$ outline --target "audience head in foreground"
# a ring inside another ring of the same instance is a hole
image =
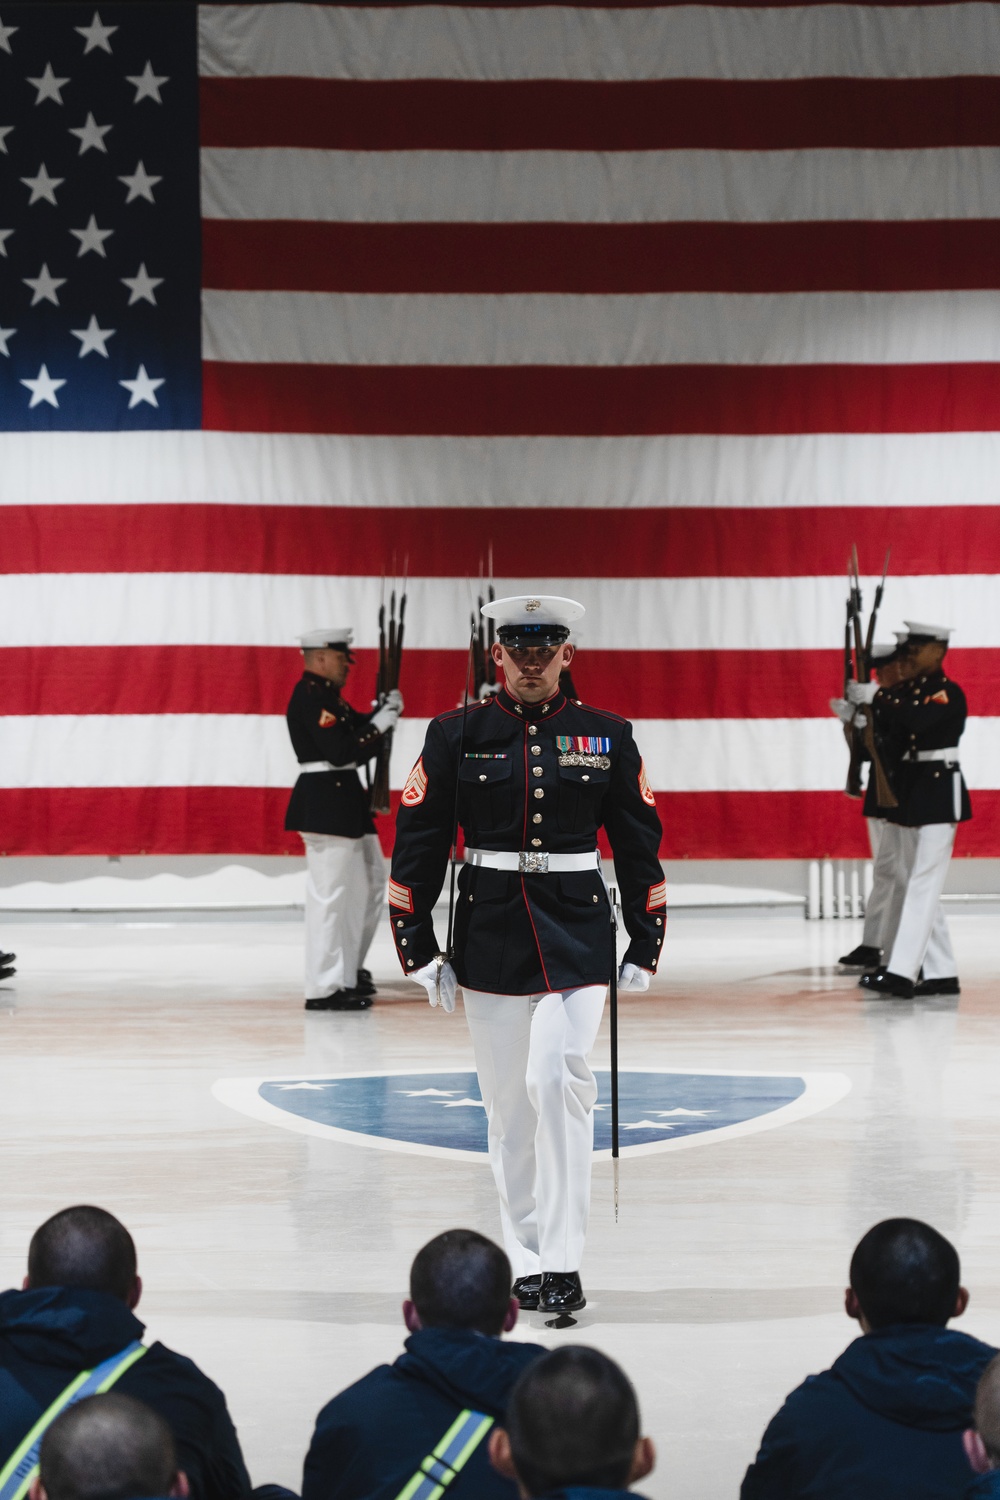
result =
[[[970,1479],[962,1435],[970,1423],[977,1382],[997,1350],[946,1325],[965,1311],[969,1298],[961,1284],[959,1256],[947,1238],[917,1219],[895,1218],[875,1225],[860,1241],[852,1257],[844,1308],[863,1330],[827,1371],[809,1377],[790,1395],[766,1429],[755,1462],[748,1468],[741,1491],[742,1500],[935,1500],[962,1494]]]
[[[499,1472],[517,1481],[521,1495],[531,1500],[585,1489],[609,1494],[622,1492],[652,1471],[655,1460],[653,1441],[641,1435],[638,1405],[634,1390],[622,1370],[606,1356],[593,1348],[573,1346],[548,1353],[530,1366],[518,1380],[509,1401],[505,1425],[490,1436],[490,1459]]]
[[[139,1304],[142,1286],[137,1270],[136,1248],[131,1235],[122,1223],[106,1210],[88,1205],[76,1205],[53,1215],[35,1231],[29,1244],[27,1273],[23,1285],[26,1291],[54,1286],[102,1292],[115,1297],[133,1309]]]
[[[117,1393],[91,1396],[61,1413],[50,1425],[41,1444],[38,1475],[32,1483],[29,1500],[152,1500],[156,1497],[173,1497],[177,1500],[187,1500],[189,1490],[186,1476],[179,1470],[174,1439],[168,1424],[145,1404]]]
[[[988,1365],[979,1382],[975,1401],[973,1426],[964,1433],[965,1451],[974,1474],[979,1477],[972,1482],[967,1492],[969,1496],[1000,1496],[1000,1356]]]
[[[409,1332],[431,1328],[443,1328],[472,1331],[495,1337],[512,1330],[517,1320],[518,1302],[511,1295],[511,1265],[502,1248],[474,1231],[456,1228],[438,1235],[419,1251],[412,1264],[410,1276],[410,1298],[403,1303],[404,1319]]]

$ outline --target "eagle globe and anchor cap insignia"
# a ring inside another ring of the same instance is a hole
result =
[[[366,1147],[415,1154],[487,1161],[487,1120],[474,1070],[452,1069],[220,1079],[212,1090],[218,1101],[259,1121],[297,1132]],[[850,1091],[850,1080],[841,1073],[768,1073],[708,1070],[632,1069],[619,1074],[621,1155],[639,1155],[690,1148],[786,1125],[834,1105]],[[611,1157],[610,1074],[597,1068],[599,1096],[595,1109],[595,1157]]]

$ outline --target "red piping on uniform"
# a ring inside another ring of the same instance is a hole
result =
[[[524,875],[521,876],[522,893],[526,908],[532,928],[541,967],[547,990],[554,993],[549,981],[539,940],[525,886]]]

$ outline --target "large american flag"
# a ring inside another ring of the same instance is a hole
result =
[[[662,814],[666,857],[855,855],[864,849],[860,810],[842,795],[846,750],[825,700],[838,690],[847,551],[856,541],[866,575],[893,549],[881,634],[907,616],[956,626],[951,666],[974,711],[963,758],[977,807],[959,852],[998,855],[1000,616],[1000,7],[994,4],[858,5],[16,5],[0,3],[0,846],[7,854],[275,852],[297,848],[281,826],[294,767],[282,715],[299,668],[293,638],[305,627],[353,622],[361,647],[349,697],[371,696],[381,574],[410,572],[404,719],[397,735],[392,784],[401,787],[429,717],[458,701],[477,574],[491,546],[498,595],[536,589],[579,597],[588,608],[575,675],[581,695],[633,718]]]

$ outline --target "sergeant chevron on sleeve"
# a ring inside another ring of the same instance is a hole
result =
[[[442,1004],[452,1010],[456,984],[461,984],[489,1126],[489,1153],[499,1193],[504,1239],[522,1306],[562,1312],[585,1305],[579,1275],[588,1215],[596,1081],[586,1060],[597,1034],[615,953],[609,906],[597,851],[597,831],[604,826],[612,847],[629,943],[621,971],[620,989],[646,990],[663,948],[666,887],[658,855],[662,829],[629,721],[564,696],[558,680],[575,653],[568,637],[585,609],[573,600],[537,595],[497,600],[482,609],[498,625],[493,654],[505,680],[497,695],[435,718],[401,796],[389,891],[393,935],[404,973],[425,985],[435,1004],[439,951],[431,914],[446,877],[456,808],[465,843],[464,865],[459,876],[452,959],[440,974]]]

